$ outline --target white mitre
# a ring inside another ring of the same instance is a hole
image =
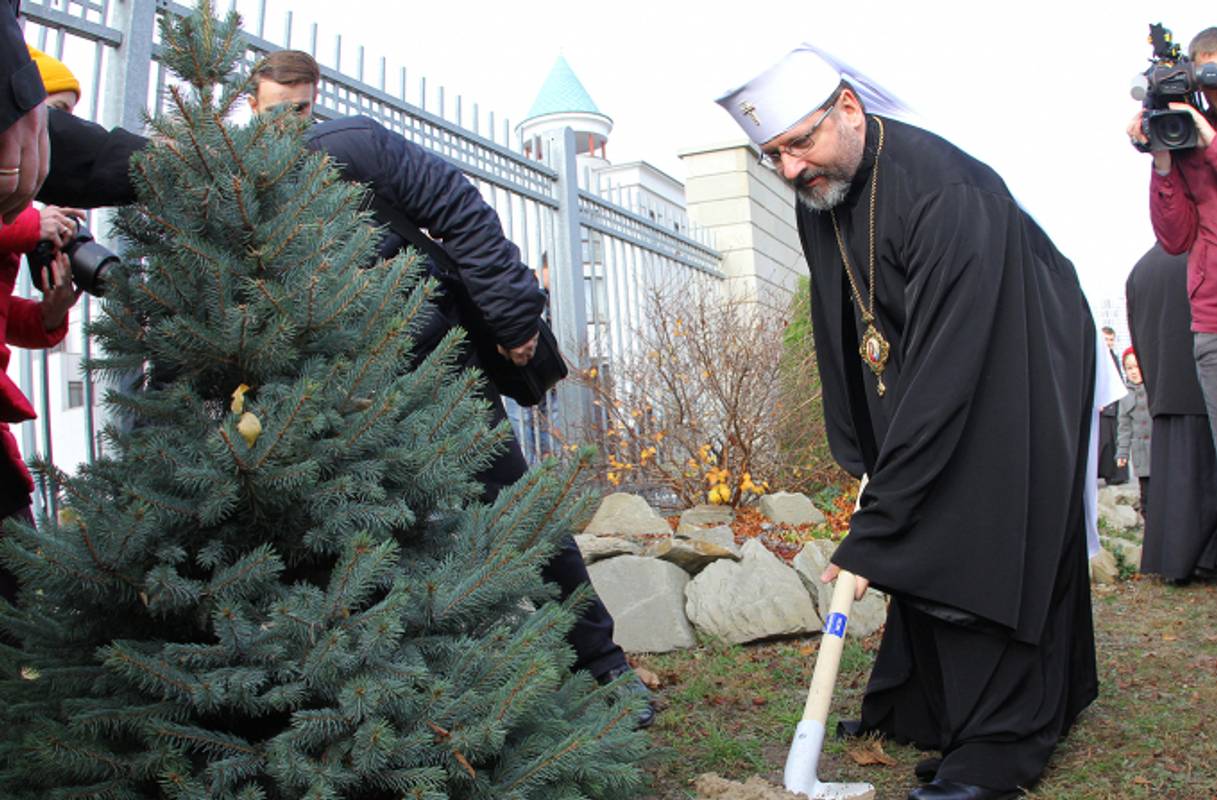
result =
[[[715,101],[725,109],[755,143],[761,145],[787,132],[830,98],[843,80],[848,81],[870,111],[898,114],[907,111],[907,107],[887,91],[858,71],[809,43],[803,43],[788,53],[780,60],[741,86],[722,95]]]

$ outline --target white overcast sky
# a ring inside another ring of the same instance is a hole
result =
[[[293,47],[309,48],[311,22],[319,23],[318,59],[334,67],[335,35],[342,34],[342,71],[354,73],[359,44],[365,47],[367,81],[378,81],[380,56],[387,58],[388,90],[396,94],[400,67],[407,68],[407,99],[417,104],[418,78],[426,75],[429,93],[444,85],[449,114],[461,94],[467,126],[473,103],[514,125],[523,119],[558,56],[564,55],[601,111],[614,120],[607,153],[616,164],[643,159],[684,181],[681,150],[740,138],[743,134],[712,100],[805,40],[831,51],[905,100],[928,126],[996,168],[1023,205],[1076,264],[1092,303],[1121,294],[1129,269],[1154,240],[1147,218],[1149,159],[1130,148],[1123,130],[1139,105],[1128,95],[1132,78],[1148,66],[1148,23],[1165,23],[1184,48],[1196,32],[1217,22],[1217,8],[1196,2],[1029,0],[1004,3],[889,0],[818,2],[723,2],[719,0],[532,0],[511,3],[482,0],[267,0],[265,38],[283,44],[286,10],[293,10]],[[237,0],[248,29],[256,25],[257,0]]]

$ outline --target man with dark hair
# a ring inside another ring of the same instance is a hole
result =
[[[521,262],[518,248],[504,236],[500,220],[478,191],[454,166],[364,116],[319,123],[306,135],[309,147],[329,153],[347,179],[368,184],[378,203],[394,209],[430,235],[460,269],[460,281],[498,339],[500,354],[518,364],[526,364],[536,349],[538,320],[547,300],[533,272]],[[613,618],[594,592],[567,638],[576,654],[574,669],[585,669],[603,683],[626,675],[628,690],[649,696],[649,691],[633,673],[620,647],[613,640]],[[269,112],[287,105],[300,116],[309,117],[318,85],[297,78],[320,73],[310,55],[296,51],[279,51],[254,70],[254,93],[250,98],[250,108]],[[581,553],[571,536],[541,572],[546,581],[557,584],[564,599],[590,581]],[[490,467],[478,475],[488,500],[524,475],[528,467],[515,436]],[[419,359],[429,351],[453,325],[460,324],[455,306],[442,302],[416,339]],[[489,380],[483,388],[491,409],[491,425],[507,420],[501,397]],[[391,228],[380,244],[380,255],[390,258],[409,243]],[[641,727],[652,723],[655,711],[648,703],[636,723]],[[478,367],[477,354],[469,349],[467,364]],[[283,85],[277,78],[291,78],[295,82]]]
[[[1217,89],[1206,89],[1201,93],[1207,106],[1203,111],[1189,103],[1173,102],[1169,108],[1189,112],[1196,128],[1198,145],[1188,150],[1159,150],[1152,153],[1152,170],[1150,182],[1150,208],[1152,225],[1159,244],[1169,254],[1189,253],[1187,288],[1191,312],[1192,348],[1201,389],[1204,396],[1215,448],[1217,444],[1217,130]],[[1217,26],[1198,33],[1189,44],[1189,57],[1197,67],[1207,64],[1217,64]],[[1126,130],[1133,145],[1145,145],[1149,140],[1142,128],[1142,112],[1138,112]],[[1217,493],[1216,484],[1210,491]]]
[[[1158,574],[1173,583],[1185,583],[1198,576],[1210,576],[1217,567],[1217,452],[1213,447],[1210,425],[1193,358],[1191,320],[1188,304],[1188,259],[1184,254],[1171,255],[1156,244],[1136,263],[1126,282],[1126,298],[1130,332],[1142,372],[1152,421],[1149,494],[1141,567],[1143,573]]]
[[[320,67],[308,53],[292,50],[283,50],[270,53],[256,65],[251,74],[252,90],[248,100],[251,109],[255,114],[289,105],[302,116],[311,118],[320,78]]]
[[[858,597],[871,584],[891,594],[888,619],[858,723],[843,725],[845,733],[874,731],[943,752],[943,759],[921,764],[917,774],[930,782],[909,792],[909,800],[995,800],[1014,797],[1039,778],[1058,741],[1098,692],[1087,566],[1086,489],[1099,338],[1075,272],[991,169],[933,134],[865,109],[895,105],[875,84],[808,44],[718,99],[798,197],[797,224],[812,279],[812,314],[829,443],[836,460],[854,476],[869,475],[849,529],[821,580],[830,581],[844,568],[858,576]]]

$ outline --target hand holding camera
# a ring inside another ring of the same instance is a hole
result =
[[[66,253],[60,252],[53,256],[48,269],[42,271],[43,282],[37,287],[44,293],[40,307],[44,329],[50,331],[55,330],[63,324],[68,312],[75,303],[82,290],[73,288],[70,260]]]
[[[54,206],[47,205],[40,210],[40,240],[51,242],[58,249],[63,249],[69,242],[78,225],[85,219],[85,212],[79,209]]]
[[[27,257],[33,282],[38,286],[48,285],[46,275],[50,270],[53,261],[61,254],[66,256],[69,264],[71,280],[79,289],[99,297],[105,294],[107,273],[111,267],[119,263],[119,257],[95,241],[90,231],[79,220],[72,218],[69,227],[71,231],[62,238],[63,244],[58,246],[54,238],[44,238]],[[61,209],[61,211],[78,211],[75,209]]]

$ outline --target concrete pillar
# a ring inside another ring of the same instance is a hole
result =
[[[723,256],[722,269],[726,275],[729,289],[738,296],[785,308],[797,285],[797,279],[808,272],[798,238],[795,220],[795,193],[773,171],[759,164],[754,150],[743,140],[726,144],[687,150],[679,154],[686,167],[685,191],[689,218],[696,225],[713,232],[716,246]]]

